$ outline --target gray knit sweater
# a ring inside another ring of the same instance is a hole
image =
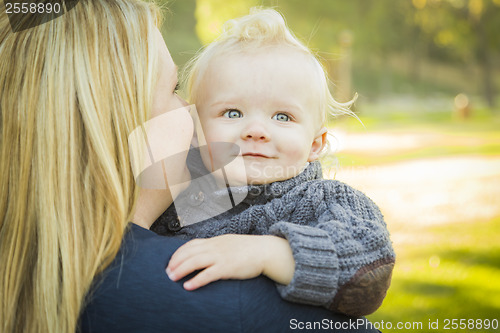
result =
[[[285,238],[289,241],[295,261],[295,272],[291,283],[287,285],[277,284],[278,291],[284,299],[294,302],[323,306],[333,311],[353,315],[366,315],[373,312],[380,306],[389,286],[395,257],[388,231],[380,210],[366,195],[339,181],[323,179],[320,162],[311,162],[302,173],[291,179],[264,185],[230,188],[233,193],[248,191],[246,198],[232,209],[202,222],[182,227],[173,204],[153,225],[150,229],[162,235],[174,235],[185,239],[206,238],[229,233],[236,234],[274,235]],[[189,188],[176,199],[189,207],[187,212],[201,221],[204,216],[213,216],[214,207],[222,204],[222,200],[227,200],[227,191],[203,192],[206,187],[195,184],[196,188]],[[200,161],[198,152],[190,151],[189,166],[193,179],[207,173],[196,160]]]

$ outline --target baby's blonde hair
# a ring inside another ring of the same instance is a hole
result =
[[[328,114],[335,116],[346,114],[354,115],[350,108],[354,102],[355,98],[347,103],[340,103],[333,98],[329,88],[329,81],[323,66],[315,55],[289,30],[283,17],[280,13],[272,9],[252,8],[250,14],[237,19],[227,21],[224,25],[222,34],[213,42],[200,51],[187,65],[184,69],[186,90],[190,102],[196,104],[200,82],[210,64],[211,60],[220,55],[247,50],[257,50],[262,47],[273,46],[285,46],[298,51],[309,57],[313,66],[316,70],[319,83],[319,110],[322,126],[326,123]]]

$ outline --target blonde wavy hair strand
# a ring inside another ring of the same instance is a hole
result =
[[[113,260],[119,248],[137,196],[137,191],[130,165],[127,141],[128,134],[147,119],[152,103],[153,90],[157,79],[158,49],[152,31],[161,24],[161,11],[155,3],[136,0],[81,0],[74,8],[58,18],[30,29],[13,33],[3,5],[0,10],[0,329],[2,333],[16,332],[74,332],[87,293],[95,276]]]

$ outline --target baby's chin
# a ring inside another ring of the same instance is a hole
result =
[[[280,181],[284,181],[292,178],[297,176],[304,170],[304,166],[293,166],[271,165],[263,166],[256,164],[251,165],[245,164],[246,168],[246,177],[248,185],[262,185]]]
[[[212,173],[212,175],[216,180],[220,188],[225,187],[227,184],[232,187],[251,185],[263,185],[272,183],[278,181],[282,181],[293,177],[296,175],[274,174],[265,174],[262,172],[255,172],[255,170],[250,170],[247,168],[243,168],[239,167],[233,168],[230,165],[224,168],[224,173],[222,173],[220,169]]]
[[[207,169],[212,171],[212,176],[214,176],[217,181],[219,188],[228,185],[232,187],[250,185],[261,185],[268,184],[279,181],[283,181],[295,177],[303,171],[306,164],[299,163],[298,165],[293,166],[273,165],[272,163],[262,162],[260,159],[256,161],[244,159],[240,156],[234,159],[223,167],[213,170],[213,166],[210,163],[212,160],[202,154],[203,161]]]
[[[277,176],[257,177],[253,177],[249,175],[247,177],[247,184],[250,185],[264,185],[279,181],[283,181],[294,177],[293,175],[288,177],[282,176],[281,177]]]

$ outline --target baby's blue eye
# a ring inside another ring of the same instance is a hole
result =
[[[287,114],[283,113],[279,113],[275,115],[272,118],[272,119],[284,122],[290,121],[290,117]]]
[[[223,115],[224,117],[231,118],[241,118],[242,116],[242,115],[241,111],[232,109],[233,110],[227,110]]]

